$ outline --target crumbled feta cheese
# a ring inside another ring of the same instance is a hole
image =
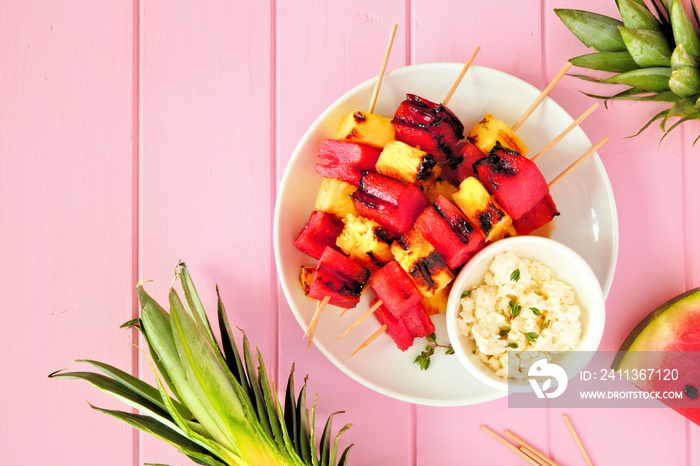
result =
[[[581,335],[580,308],[576,303],[572,287],[562,281],[552,278],[550,270],[540,263],[524,258],[520,258],[512,252],[503,252],[494,257],[484,277],[484,283],[472,289],[468,295],[461,299],[461,309],[458,320],[458,325],[462,333],[472,338],[476,345],[475,355],[492,369],[498,377],[508,378],[509,350],[547,352],[572,350],[579,344]],[[529,358],[519,354],[517,361],[511,361],[511,366],[516,368],[527,367],[532,363],[529,359],[543,357],[532,352]],[[516,378],[524,378],[527,374],[516,369]]]

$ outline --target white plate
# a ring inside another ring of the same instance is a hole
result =
[[[354,356],[349,355],[380,326],[375,318],[369,318],[340,341],[336,337],[368,308],[370,290],[356,308],[339,317],[339,308],[328,306],[319,320],[314,343],[330,361],[352,378],[372,389],[393,398],[423,405],[450,406],[480,403],[504,396],[503,392],[489,387],[471,376],[454,356],[445,356],[439,347],[428,371],[421,371],[413,360],[425,346],[425,340],[418,340],[405,352],[399,351],[388,335],[382,335],[369,346]],[[274,245],[277,267],[284,293],[299,324],[305,329],[314,313],[315,303],[304,296],[298,280],[301,265],[315,265],[315,260],[298,251],[292,243],[312,213],[321,178],[315,171],[317,151],[324,139],[333,136],[342,117],[353,111],[367,109],[375,82],[373,78],[351,90],[327,109],[309,129],[298,145],[285,171],[278,194],[274,222]],[[544,234],[569,246],[586,259],[596,274],[606,297],[610,288],[616,263],[618,244],[618,223],[613,195],[607,175],[598,155],[594,154],[552,189],[552,196],[561,214],[545,230]],[[472,65],[448,106],[463,122],[467,132],[487,112],[512,125],[541,92],[526,82],[500,71]],[[390,117],[408,92],[436,102],[442,101],[463,66],[458,63],[435,63],[406,67],[386,73],[374,112]],[[546,98],[517,132],[534,154],[570,125],[573,119],[550,98]],[[579,127],[536,162],[548,182],[592,146],[591,142]],[[434,316],[438,344],[448,344],[444,315]]]

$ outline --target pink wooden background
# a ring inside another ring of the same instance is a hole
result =
[[[134,287],[138,279],[152,279],[154,296],[164,300],[177,260],[186,260],[210,311],[215,309],[214,285],[218,283],[233,322],[246,330],[281,380],[295,361],[299,379],[308,373],[310,394],[318,393],[320,415],[344,408],[336,423],[353,422],[340,444],[356,443],[350,458],[353,465],[516,465],[521,460],[478,429],[482,423],[521,434],[565,464],[584,464],[557,410],[508,410],[505,399],[459,409],[416,406],[381,396],[348,378],[313,347],[307,354],[301,331],[277,285],[271,238],[276,189],[295,145],[315,118],[342,93],[376,74],[391,23],[400,24],[388,69],[437,61],[463,62],[477,44],[483,47],[476,63],[513,74],[542,89],[568,58],[586,52],[552,12],[554,8],[584,8],[613,15],[614,0],[494,0],[482,2],[410,0],[297,1],[35,0],[0,0],[0,395],[0,465],[135,465],[145,463],[193,464],[172,449],[90,409],[86,401],[113,409],[123,405],[82,382],[47,379],[47,375],[79,358],[99,359],[139,374],[151,370],[132,345],[137,335],[118,326],[137,314]],[[627,140],[658,109],[655,104],[611,103],[609,110],[600,109],[582,125],[592,141],[611,136],[600,153],[615,192],[620,230],[618,267],[608,301],[608,316],[602,349],[614,350],[639,319],[666,299],[700,283],[700,183],[700,148],[690,146],[700,126],[690,123],[658,145],[658,129]],[[669,410],[569,410],[596,464],[675,465],[700,466],[700,429]],[[580,115],[592,102],[579,92],[584,83],[566,77],[551,94],[571,115]]]

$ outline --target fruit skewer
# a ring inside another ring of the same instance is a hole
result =
[[[551,188],[562,180],[566,176],[577,167],[591,155],[610,139],[606,136],[594,145],[583,154],[551,181],[548,183],[548,187]],[[360,345],[351,355],[354,355],[367,346],[387,330],[387,324],[383,324],[380,328]],[[372,313],[366,312],[360,319],[352,324],[349,329],[344,332],[343,335],[345,334],[357,326],[363,320]]]
[[[398,26],[397,24],[393,24],[385,52],[382,61],[377,79],[368,108],[368,114],[372,115],[377,99],[378,95],[389,58]],[[318,302],[316,309],[304,335],[304,339],[308,334],[309,338],[307,346],[307,350],[310,348],[320,316],[326,306],[330,301],[330,296],[328,295]],[[352,119],[357,119],[356,113],[352,115]]]

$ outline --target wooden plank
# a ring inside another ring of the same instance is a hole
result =
[[[261,4],[242,1],[209,3],[195,7],[190,2],[142,1],[141,19],[142,87],[142,125],[140,197],[140,277],[156,280],[149,288],[160,301],[164,302],[175,264],[181,259],[187,262],[210,318],[215,323],[216,307],[215,284],[219,285],[232,325],[244,329],[254,345],[259,346],[271,371],[276,367],[277,317],[271,250],[271,186],[274,182],[271,135],[271,20],[269,3]],[[184,457],[169,447],[144,436],[140,462],[182,463]]]
[[[134,350],[130,345],[135,334],[118,327],[131,318],[134,307],[132,263],[133,202],[132,195],[132,126],[133,122],[132,51],[132,4],[118,1],[4,2],[0,3],[0,190],[0,293],[3,298],[0,327],[7,336],[0,341],[2,384],[0,436],[0,464],[80,464],[131,465],[134,436],[126,425],[90,409],[85,400],[102,407],[123,409],[125,405],[81,381],[50,380],[46,376],[57,369],[86,370],[72,360],[91,357],[131,371]]]
[[[524,2],[493,1],[488,3],[488,15],[457,1],[443,2],[418,1],[414,3],[412,20],[411,55],[413,64],[436,62],[465,62],[476,46],[482,47],[473,64],[494,68],[514,75],[540,88],[544,87],[551,76],[543,76],[541,66],[540,1],[531,0]],[[483,404],[446,410],[442,408],[417,407],[416,452],[418,464],[460,464],[467,459],[475,464],[517,464],[517,456],[480,430],[483,423],[500,433],[507,428],[517,432],[527,432],[532,424],[543,425],[547,415],[546,410],[508,410],[506,400],[502,399]]]
[[[615,101],[599,109],[581,125],[591,140],[596,141],[606,135],[611,139],[599,152],[614,191],[620,229],[620,244],[615,279],[607,300],[606,329],[599,349],[616,351],[630,330],[646,315],[669,297],[681,292],[684,286],[684,213],[682,184],[669,181],[683,179],[682,162],[679,135],[669,136],[660,150],[658,143],[661,134],[655,126],[639,136],[629,139],[664,105]],[[686,462],[685,422],[671,411],[661,409],[603,410],[576,410],[570,414],[585,441],[596,464],[637,463],[681,464]],[[549,54],[547,66],[554,69],[567,59],[590,51],[573,36],[553,12],[547,13]],[[572,115],[579,114],[594,102],[577,91],[609,94],[616,92],[614,88],[570,78],[562,81],[553,97]],[[580,455],[561,419],[561,411],[551,410],[552,444],[559,458],[575,458]],[[613,17],[620,18],[614,3],[602,0],[588,3],[585,9]],[[645,438],[645,442],[636,442],[634,448],[619,448],[619,432],[625,432],[625,438]],[[570,1],[550,1],[549,8],[581,8]],[[655,435],[651,439],[640,426],[654,426]],[[650,212],[664,212],[660,218]],[[587,72],[574,67],[573,73]]]
[[[277,20],[277,156],[278,179],[282,176],[286,165],[296,145],[307,129],[325,109],[348,90],[377,75],[392,24],[400,24],[386,71],[405,65],[405,1],[375,2],[364,0],[356,2],[297,2],[283,0],[278,3]],[[304,375],[309,374],[309,402],[318,393],[317,418],[321,423],[333,411],[346,410],[334,420],[335,430],[348,421],[354,426],[340,438],[341,448],[352,443],[351,463],[371,465],[390,464],[412,464],[412,440],[414,426],[411,416],[412,406],[388,398],[364,387],[352,380],[333,365],[314,347],[307,353],[302,331],[292,314],[284,297],[280,295],[280,380],[284,381],[293,361],[297,364],[297,387]]]

